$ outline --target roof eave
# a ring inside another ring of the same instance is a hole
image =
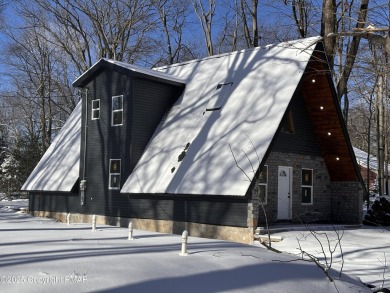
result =
[[[126,74],[160,82],[167,84],[184,87],[185,85],[185,81],[179,79],[164,73],[150,69],[146,69],[140,68],[134,65],[127,64],[126,66],[121,66],[122,62],[118,62],[103,58],[98,61],[86,71],[71,84],[75,87],[83,88],[94,76],[101,68],[107,68]]]

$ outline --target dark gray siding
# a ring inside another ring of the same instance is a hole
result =
[[[321,156],[321,152],[320,147],[313,129],[313,127],[302,96],[299,89],[295,93],[288,109],[292,111],[295,133],[289,133],[279,132],[273,143],[271,151],[286,153],[304,154],[305,155]],[[288,119],[286,114],[284,119]]]
[[[115,217],[152,219],[161,220],[168,220],[209,224],[216,225],[225,225],[239,227],[247,227],[247,200],[242,198],[208,198],[204,196],[195,196],[177,195],[176,197],[161,195],[132,195],[132,196],[120,194],[112,197],[112,209],[97,214]],[[79,195],[75,193],[60,194],[35,192],[30,194],[30,211],[42,211],[72,213],[84,213],[91,214],[95,213],[92,208],[88,208],[89,212],[86,212],[86,207],[79,206]]]
[[[136,78],[134,82],[134,88],[133,92],[134,96],[132,106],[134,110],[132,120],[132,164],[131,168],[132,170],[137,162],[138,162],[158,124],[159,124],[167,110],[172,106],[172,101],[176,101],[178,97],[179,91],[175,91],[166,85],[148,81],[148,80]]]
[[[87,142],[84,138],[84,133],[82,133],[81,150],[81,155],[80,178],[84,178],[84,150],[85,152],[85,178],[87,181],[87,187],[84,210],[88,213],[104,214],[106,209],[111,207],[110,199],[117,190],[108,190],[108,171],[109,159],[120,159],[130,161],[129,154],[125,150],[130,148],[130,140],[123,141],[123,133],[130,133],[131,128],[126,125],[115,127],[111,127],[111,100],[112,96],[123,95],[124,103],[124,114],[129,110],[128,105],[132,98],[131,83],[131,79],[126,76],[121,75],[114,71],[106,70],[99,72],[93,80],[87,86],[88,90],[87,117],[85,114],[86,109],[85,100],[85,95],[83,102],[83,131],[85,128],[85,122],[87,122]],[[100,119],[96,120],[91,120],[91,100],[100,99]],[[124,115],[124,120],[129,119]]]
[[[170,108],[182,92],[182,88],[118,73],[118,72],[106,69],[104,71],[98,72],[93,80],[86,86],[88,90],[87,130],[87,142],[82,136],[81,157],[81,167],[80,178],[84,178],[84,149],[86,145],[86,170],[85,175],[87,182],[85,205],[85,212],[107,215],[114,213],[123,203],[123,195],[117,190],[109,189],[109,165],[110,159],[121,159],[121,187],[140,158],[146,146],[166,111]],[[112,96],[123,95],[123,126],[112,126]],[[100,119],[91,120],[91,102],[95,99],[100,99]],[[83,109],[85,118],[85,103]]]
[[[80,175],[83,179],[84,153],[84,147],[87,146],[85,163],[87,186],[85,205],[81,206],[77,187],[70,193],[31,193],[30,210],[55,212],[96,214],[117,217],[183,221],[242,227],[247,227],[247,199],[235,198],[179,195],[175,196],[163,195],[128,195],[122,194],[117,190],[108,190],[109,159],[121,159],[122,165],[121,180],[123,184],[135,166],[158,125],[166,112],[181,94],[181,88],[121,73],[105,68],[95,73],[94,78],[85,86],[89,89],[88,98],[88,109],[85,113],[85,99],[83,104],[82,129],[87,125],[87,142],[82,132]],[[111,98],[116,95],[124,95],[124,125],[111,127]],[[100,99],[100,119],[91,121],[91,101],[95,99]]]
[[[29,192],[29,209],[32,213],[32,211],[39,211],[62,212],[68,212],[79,213],[83,211],[80,207],[80,201],[79,194],[74,192],[68,193],[41,192]]]

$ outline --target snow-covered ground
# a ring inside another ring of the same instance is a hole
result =
[[[324,263],[326,254],[328,263],[331,267],[339,271],[358,277],[365,283],[375,285],[377,288],[383,286],[390,289],[390,234],[389,227],[382,228],[365,226],[358,229],[350,229],[340,226],[313,226],[308,229],[304,227],[296,227],[292,230],[287,232],[283,232],[272,234],[283,238],[282,242],[273,243],[273,247],[279,250],[295,255],[299,258],[304,252],[304,256],[307,260],[309,254],[319,258]]]
[[[12,202],[0,201],[0,292],[7,292],[106,292],[290,292],[372,292],[353,276],[358,276],[365,282],[381,285],[383,277],[387,278],[385,285],[389,285],[390,273],[386,267],[386,253],[390,253],[390,236],[387,230],[369,228],[345,230],[341,242],[344,258],[343,274],[340,278],[336,271],[330,271],[335,282],[330,282],[321,269],[311,262],[301,261],[296,249],[299,237],[302,249],[310,253],[317,253],[322,246],[310,239],[310,232],[294,230],[275,234],[284,237],[283,242],[273,243],[273,247],[295,254],[270,252],[260,245],[245,245],[223,241],[188,237],[188,256],[180,256],[181,246],[181,236],[134,230],[134,240],[128,240],[127,228],[122,228],[98,225],[97,231],[91,232],[91,225],[76,223],[69,225],[45,218],[37,218],[15,211],[27,202]],[[336,268],[339,263],[335,252],[332,265]],[[327,230],[330,238],[334,232]]]

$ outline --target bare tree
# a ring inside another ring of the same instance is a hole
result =
[[[13,162],[14,168],[2,168],[3,172],[10,172],[3,178],[13,178],[14,184],[10,187],[10,181],[6,182],[7,190],[18,189],[35,166],[39,159],[49,146],[53,138],[75,106],[78,100],[74,93],[75,89],[71,88],[68,72],[68,65],[61,50],[50,42],[48,36],[41,37],[47,33],[41,27],[37,26],[32,21],[22,30],[7,29],[6,33],[9,43],[3,56],[3,62],[7,67],[8,86],[9,90],[2,90],[2,111],[7,129],[4,140],[7,142],[3,149],[5,157],[3,162]]]
[[[338,3],[334,0],[324,0],[323,2],[321,28],[321,34],[324,38],[324,42],[325,52],[329,61],[329,65],[333,68],[336,54],[345,54],[345,59],[343,63],[339,57],[338,67],[339,65],[339,73],[337,77],[337,92],[339,100],[347,93],[347,84],[355,62],[359,47],[361,36],[356,35],[352,37],[351,41],[347,43],[347,47],[345,50],[344,46],[345,42],[338,40],[344,32],[342,30],[347,28],[339,23],[343,24],[345,17],[353,18],[351,14],[352,6],[347,2],[342,2]],[[355,23],[355,29],[362,29],[366,24],[369,0],[361,0],[360,6],[357,13],[357,17]],[[341,15],[339,19],[337,19],[337,14]]]
[[[376,44],[371,44],[372,60],[373,60],[374,68],[377,74],[377,81],[374,88],[376,97],[375,103],[376,115],[377,145],[378,171],[378,189],[380,195],[384,195],[386,193],[385,182],[387,166],[387,118],[388,107],[386,98],[388,86],[387,79],[387,63],[387,54],[382,46],[380,49]]]
[[[366,183],[367,192],[368,191],[370,190],[370,183],[372,179],[370,174],[371,166],[371,157],[373,153],[376,153],[371,146],[376,144],[377,140],[376,129],[376,110],[374,106],[375,100],[375,87],[369,84],[356,82],[351,89],[356,95],[356,99],[348,117],[348,131],[353,145],[366,152],[368,155],[365,162],[367,171],[364,179]],[[378,80],[378,76],[373,72],[369,72],[369,73],[354,79],[359,80],[365,78],[368,80],[373,81],[373,84],[377,84]],[[367,193],[364,199],[367,201],[367,209],[370,205],[369,194]],[[361,72],[368,71],[361,67]]]
[[[233,0],[235,1],[226,0],[224,1],[218,2],[218,17],[216,21],[219,25],[219,29],[213,42],[216,44],[214,51],[218,53],[230,52],[245,48],[251,48],[259,46],[261,38],[260,35],[258,16],[259,6],[258,0]]]
[[[146,35],[152,28],[150,20],[150,4],[146,1],[130,0],[132,1],[110,0],[87,1],[79,0],[32,0],[27,3],[23,0],[19,0],[18,10],[26,21],[34,22],[36,26],[42,27],[46,33],[41,36],[62,49],[72,61],[78,75],[88,69],[98,59],[103,57],[126,62],[133,63],[141,56],[148,56],[153,46]]]
[[[334,279],[331,275],[331,270],[337,259],[340,264],[340,267],[338,276],[341,277],[344,265],[344,255],[341,243],[344,234],[344,230],[340,230],[332,225],[333,231],[323,232],[318,232],[308,227],[309,234],[303,235],[299,238],[297,237],[298,244],[300,253],[303,260],[308,260],[314,262],[325,274],[329,281],[333,283],[337,291],[336,283],[334,283]],[[302,243],[308,238],[312,238],[318,243],[319,249],[314,253],[307,250],[302,247]]]
[[[293,17],[295,23],[300,37],[304,38],[308,36],[309,21],[309,16],[310,0],[292,0],[291,5]],[[284,1],[285,5],[289,5],[288,1],[286,0]]]
[[[67,0],[68,4],[75,3],[73,7],[80,10],[87,18],[92,25],[95,38],[95,44],[98,45],[98,57],[104,57],[116,60],[124,61],[133,63],[134,56],[141,49],[143,54],[147,54],[147,40],[145,37],[146,32],[151,29],[150,24],[150,17],[149,12],[150,4],[146,1],[133,0],[127,1],[112,0],[86,1],[79,0],[73,1]]]
[[[220,34],[216,37],[216,46],[217,54],[227,52],[236,51],[238,46],[239,41],[238,32],[240,21],[239,22],[238,7],[237,9],[238,4],[237,0],[232,1],[227,1],[223,3],[225,9],[224,10],[222,16],[219,21],[222,25],[223,22],[223,27]]]
[[[246,42],[247,48],[255,47],[259,46],[259,39],[258,16],[258,0],[251,0],[249,5],[248,0],[240,0],[240,16],[242,20],[244,35]],[[251,29],[249,28],[251,23]],[[248,20],[249,17],[249,22]]]
[[[215,0],[209,0],[208,5],[208,10],[206,11],[202,2],[202,0],[191,0],[193,4],[194,10],[199,19],[202,29],[202,30],[205,40],[207,51],[208,56],[210,56],[214,55],[213,41],[212,34],[213,22],[213,18],[215,14],[216,6]]]
[[[45,38],[41,38],[44,33],[38,26],[33,26],[16,35],[13,31],[8,31],[8,38],[12,40],[12,44],[9,45],[6,55],[6,62],[11,69],[8,74],[12,84],[15,88],[14,92],[7,102],[19,103],[20,107],[29,100],[35,106],[30,108],[30,112],[39,113],[40,125],[38,130],[41,141],[42,154],[50,144],[55,130],[62,126],[67,117],[72,111],[78,101],[75,93],[75,89],[71,87],[67,69],[69,64],[65,61],[61,50],[60,50]]]
[[[183,39],[184,30],[188,23],[189,6],[190,2],[189,1],[169,0],[150,0],[157,13],[158,19],[156,27],[156,33],[161,29],[163,33],[162,41],[157,43],[161,43],[162,51],[164,53],[159,60],[155,61],[157,65],[164,65],[187,60],[188,55],[185,53],[190,53],[189,58],[194,59],[191,48],[187,45],[185,43]]]

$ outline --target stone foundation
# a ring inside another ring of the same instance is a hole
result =
[[[241,227],[221,226],[205,224],[180,222],[164,220],[142,219],[132,219],[128,218],[112,217],[96,215],[96,221],[97,225],[109,225],[121,227],[128,227],[129,222],[132,221],[134,229],[150,231],[171,234],[180,234],[185,230],[189,231],[189,236],[224,240],[248,244],[252,244],[254,240],[254,227]],[[67,213],[40,211],[31,212],[32,215],[40,217],[47,217],[56,219],[62,222],[66,223],[67,219]],[[92,215],[84,214],[71,214],[70,219],[70,223],[92,223]]]

